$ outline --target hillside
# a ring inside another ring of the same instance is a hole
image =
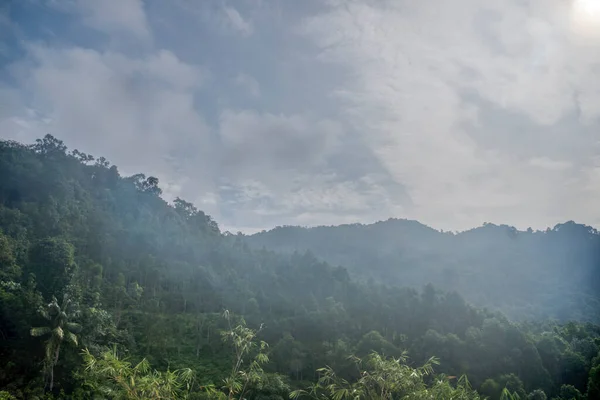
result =
[[[396,398],[425,398],[439,392],[438,398],[499,399],[504,389],[524,399],[529,394],[565,400],[572,394],[592,398],[600,393],[600,327],[589,323],[539,320],[528,324],[515,324],[500,313],[472,307],[456,292],[443,292],[430,285],[416,289],[355,280],[344,267],[331,265],[308,253],[279,254],[266,249],[252,250],[241,237],[222,233],[214,220],[181,198],[169,204],[162,198],[158,179],[140,174],[125,178],[106,160],[68,149],[64,143],[49,135],[32,145],[0,140],[0,398],[38,399],[159,398],[148,393],[168,392],[160,398],[214,399],[235,398],[282,400],[288,398],[291,390],[319,383],[318,367],[330,366],[336,377],[360,386],[360,376],[348,356],[370,357],[371,376],[384,372]],[[426,254],[434,241],[441,249],[454,239],[412,223],[398,221],[391,223],[418,229],[413,242],[422,244],[404,259]],[[378,275],[373,235],[361,248],[365,256],[360,260],[342,259],[356,271],[358,261]],[[273,248],[281,248],[293,231],[311,236],[313,231],[284,227],[266,235],[274,240]],[[372,227],[345,227],[349,233],[346,251],[358,256],[359,233]],[[437,274],[440,259],[420,258],[415,267]],[[488,236],[486,229],[465,234],[463,247],[480,245],[476,239]],[[535,289],[525,275],[512,277],[513,288]],[[322,398],[340,398],[326,391],[329,385],[315,389]],[[565,303],[578,301],[580,294],[564,291]],[[391,243],[382,259],[397,253]],[[582,293],[588,290],[589,281],[581,281]],[[548,237],[560,238],[562,228]],[[328,239],[333,250],[337,241]],[[322,228],[326,232],[342,228]]]
[[[554,318],[598,321],[600,317],[600,234],[593,228],[572,222],[561,224],[545,231],[519,231],[512,227],[489,224],[457,234],[440,232],[414,221],[392,219],[369,225],[358,224],[316,228],[282,227],[246,237],[247,244],[255,248],[263,247],[284,252],[309,251],[319,258],[333,265],[344,265],[355,278],[403,286],[420,287],[428,283],[447,290],[456,290],[477,306],[499,309],[512,318]]]

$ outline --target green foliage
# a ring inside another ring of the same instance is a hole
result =
[[[433,366],[437,364],[437,360],[433,358],[429,360],[421,367],[413,368],[406,364],[407,358],[405,354],[397,358],[386,358],[377,353],[373,353],[365,360],[366,368],[363,367],[363,362],[360,358],[352,357],[359,370],[359,378],[351,382],[338,375],[331,367],[319,368],[320,377],[317,383],[305,390],[296,390],[290,394],[290,398],[305,398],[343,400],[348,399],[362,399],[377,400],[402,398],[419,399],[480,399],[479,395],[472,389],[466,377],[461,377],[455,387],[451,385],[448,378],[444,376],[435,377],[430,385],[426,384],[426,379],[433,374]]]
[[[508,388],[504,388],[501,393],[500,398],[500,400],[520,400],[523,398],[516,392],[511,392]]]
[[[597,267],[600,263],[600,234],[596,229],[570,221],[545,231],[519,231],[510,226],[489,224],[461,233],[441,232],[415,221],[400,219],[390,219],[369,225],[355,224],[306,228],[291,226],[276,227],[272,230],[258,233],[246,238],[246,242],[255,249],[265,248],[290,253],[308,251],[333,265],[344,265],[354,277],[381,283],[400,282],[404,285],[418,287],[431,283],[445,290],[456,290],[476,306],[495,308],[514,319],[525,320],[551,317],[564,321],[573,319],[600,322],[600,273]]]
[[[0,391],[0,400],[16,400],[16,398],[9,393],[10,392],[4,391]]]
[[[265,341],[257,341],[257,336],[262,328],[257,331],[251,329],[247,327],[245,322],[242,318],[237,325],[232,326],[232,317],[228,311],[224,311],[224,317],[227,322],[229,329],[221,333],[223,340],[232,345],[234,352],[231,373],[224,380],[224,386],[223,388],[229,399],[236,398],[244,398],[248,390],[253,389],[257,394],[263,392],[271,393],[271,395],[276,395],[286,391],[287,387],[280,378],[275,375],[268,376],[262,367],[270,361],[266,352],[268,345]],[[246,366],[244,360],[245,357],[251,360]]]
[[[7,236],[5,236],[0,230],[0,281],[11,281],[16,280],[20,277],[21,271],[19,266],[17,265],[16,260],[14,253],[12,240]]]
[[[560,396],[561,385],[568,385],[594,399],[598,392],[600,326],[580,321],[593,319],[600,307],[590,285],[599,282],[597,272],[578,268],[594,260],[589,251],[597,242],[596,233],[568,223],[551,232],[520,234],[506,240],[506,228],[489,226],[460,235],[441,234],[408,222],[389,222],[370,227],[342,226],[343,240],[329,229],[315,229],[319,255],[337,262],[330,264],[305,251],[282,254],[249,246],[255,239],[220,231],[217,223],[191,203],[178,198],[171,205],[162,199],[158,179],[139,174],[124,178],[106,159],[75,151],[68,153],[64,143],[49,135],[30,146],[0,140],[0,387],[20,399],[86,399],[107,387],[117,393],[128,391],[116,381],[120,375],[82,367],[82,358],[121,365],[121,374],[137,379],[146,391],[190,398],[283,399],[291,390],[319,382],[319,368],[327,365],[338,388],[393,392],[414,388],[415,393],[438,393],[441,398],[474,398],[470,384],[492,400],[499,399],[504,388],[522,398],[540,388],[550,398]],[[555,304],[556,313],[581,320],[564,324],[551,322],[514,323],[498,312],[473,307],[456,292],[441,292],[438,287],[464,292],[472,302],[502,307],[514,316],[533,306],[528,315],[540,315],[540,309],[530,304]],[[574,290],[570,280],[559,302],[554,294],[540,303],[530,292],[571,270],[573,279],[579,279],[581,290]],[[549,269],[541,273],[536,263],[536,281],[526,274],[531,257],[516,265],[512,254],[538,256],[542,250]],[[269,233],[276,249],[285,246],[297,228],[281,228]],[[405,364],[406,351],[416,365],[431,365],[431,356],[439,357],[438,375]],[[153,366],[144,372],[129,360],[145,360]],[[421,286],[423,277],[437,285],[427,285],[421,290],[393,285]],[[363,358],[360,376],[350,353]],[[384,385],[368,377],[385,376],[394,373]],[[192,389],[183,371],[194,370]],[[373,250],[375,239],[387,244],[385,249]],[[75,341],[88,350],[89,356],[76,351]],[[36,312],[41,307],[52,319],[46,320]],[[57,302],[67,293],[71,306]],[[433,257],[427,248],[444,249]],[[331,396],[326,385],[318,393]],[[559,260],[571,259],[568,269]],[[421,377],[412,381],[408,371]],[[377,350],[379,361],[369,354]],[[223,308],[232,311],[222,317]],[[41,363],[47,374],[39,373]]]
[[[68,343],[74,346],[78,346],[78,339],[76,334],[81,328],[79,324],[69,321],[76,313],[71,300],[67,294],[65,294],[62,303],[59,305],[56,297],[52,297],[52,301],[46,306],[39,309],[39,313],[44,319],[48,321],[48,325],[31,328],[30,333],[33,337],[50,336],[45,344],[44,372],[47,376],[49,390],[52,391],[54,386],[54,368],[58,362],[61,348],[63,343]]]
[[[528,400],[547,400],[547,396],[546,396],[545,392],[539,389],[537,389],[528,394],[527,399]]]
[[[171,399],[188,399],[193,390],[205,390],[210,393],[214,392],[211,387],[198,387],[194,372],[189,369],[182,369],[171,371],[160,372],[152,369],[148,361],[144,359],[135,365],[126,360],[120,359],[117,354],[115,347],[112,351],[106,351],[96,358],[86,349],[82,352],[85,371],[83,377],[89,396],[102,396],[102,398],[120,400]]]
[[[600,363],[597,362],[600,361],[600,354],[597,360],[596,365],[591,369],[589,373],[589,377],[587,387],[587,392],[589,400],[596,398],[600,398]]]
[[[584,396],[580,393],[580,391],[571,385],[562,385],[560,389],[559,395],[558,397],[553,399],[554,400],[583,400]]]
[[[55,295],[62,296],[66,287],[70,282],[76,268],[74,258],[74,249],[71,244],[62,239],[54,238],[48,238],[37,241],[30,249],[29,260],[27,272],[35,275],[39,289],[46,299]]]

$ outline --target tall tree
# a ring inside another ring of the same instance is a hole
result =
[[[52,301],[44,308],[40,309],[40,315],[50,323],[45,326],[31,328],[30,332],[32,336],[36,337],[50,335],[45,345],[44,371],[47,377],[49,390],[52,391],[54,386],[54,368],[58,362],[62,344],[65,342],[77,346],[79,341],[75,333],[80,331],[80,325],[69,320],[77,314],[69,297],[65,294],[61,305],[53,295]]]

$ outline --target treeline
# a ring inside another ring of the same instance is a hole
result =
[[[162,199],[157,179],[140,174],[125,178],[106,160],[72,150],[50,135],[31,145],[0,141],[0,395],[22,398],[146,398],[154,390],[165,398],[216,398],[281,399],[290,395],[341,398],[391,398],[437,392],[442,398],[452,392],[465,398],[515,396],[524,399],[596,399],[600,393],[600,327],[588,322],[515,324],[497,312],[471,307],[457,292],[441,292],[429,284],[419,290],[354,280],[344,267],[333,267],[308,252],[279,254],[263,249],[251,250],[242,236],[221,233],[216,222],[182,198],[169,204]],[[237,334],[249,343],[248,355],[238,364],[241,339],[224,341],[221,333]],[[118,383],[130,379],[149,390],[137,395]],[[372,397],[376,386],[367,377],[387,376],[386,387],[377,387],[381,397]],[[224,309],[244,317],[246,323],[221,317]]]
[[[513,320],[544,319],[572,320],[600,322],[600,233],[592,227],[570,221],[542,231],[520,231],[510,226],[487,223],[480,227],[460,233],[440,232],[415,221],[392,219],[368,225],[357,224],[308,228],[290,226],[280,227],[243,238],[251,247],[259,249],[263,247],[287,253],[310,251],[319,258],[333,265],[342,265],[347,268],[353,278],[364,280],[373,279],[376,283],[400,282],[404,285],[419,288],[428,283],[447,291],[456,290],[474,305],[499,310]]]

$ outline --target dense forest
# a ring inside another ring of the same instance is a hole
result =
[[[255,234],[245,239],[252,248],[264,247],[281,252],[308,251],[333,265],[344,265],[353,277],[381,282],[400,282],[405,286],[420,287],[430,282],[443,290],[457,291],[474,305],[499,310],[512,319],[517,320],[552,318],[564,321],[575,319],[581,321],[600,322],[600,233],[593,228],[570,221],[542,231],[520,231],[506,225],[500,226],[488,223],[481,227],[460,233],[440,232],[415,221],[392,219],[369,225],[356,224],[331,227],[304,228],[286,226]]]
[[[0,399],[286,399],[522,399],[591,400],[600,398],[600,328],[598,322],[598,233],[589,228],[568,223],[546,232],[518,232],[505,227],[487,226],[457,235],[437,232],[409,221],[389,221],[374,225],[316,229],[282,228],[253,237],[220,232],[217,222],[185,200],[164,201],[156,178],[141,174],[125,177],[104,158],[68,150],[63,142],[49,135],[31,145],[0,140]],[[526,317],[514,323],[492,305]],[[459,294],[464,292],[470,302],[490,308],[474,307]]]

